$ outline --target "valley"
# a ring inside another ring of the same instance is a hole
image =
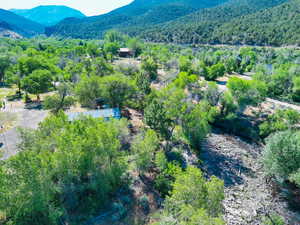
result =
[[[66,2],[66,6],[41,0],[41,5],[25,0],[16,4],[12,2],[0,3],[0,30],[0,225],[300,225],[300,4],[299,0],[133,0],[127,4],[119,3]],[[113,4],[121,6],[108,12]],[[108,13],[94,15],[97,10]]]

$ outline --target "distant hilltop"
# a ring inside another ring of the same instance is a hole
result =
[[[25,18],[38,23],[44,26],[52,26],[58,23],[64,19],[72,17],[73,18],[82,18],[86,17],[83,13],[78,10],[66,6],[58,5],[43,5],[45,6],[40,6],[30,9],[11,9],[10,11],[20,16],[25,17]]]

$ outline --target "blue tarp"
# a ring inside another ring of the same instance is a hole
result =
[[[118,108],[109,108],[111,109],[95,110],[85,112],[81,112],[67,113],[67,115],[70,121],[74,121],[74,120],[78,119],[83,116],[89,116],[95,118],[103,118],[107,120],[111,118],[120,119],[121,117],[120,109]]]

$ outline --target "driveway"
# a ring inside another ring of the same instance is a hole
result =
[[[41,121],[42,121],[47,117],[48,113],[49,112],[44,110],[26,109],[24,107],[24,103],[23,103],[19,101],[17,102],[8,102],[5,111],[13,113],[17,115],[17,120],[14,126],[10,129],[0,134],[0,143],[2,143],[2,147],[0,148],[1,154],[0,159],[4,160],[16,154],[18,145],[20,142],[20,137],[18,133],[17,128],[19,127],[23,128],[36,129]]]

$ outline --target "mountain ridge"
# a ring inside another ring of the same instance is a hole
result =
[[[62,5],[41,5],[30,9],[12,9],[8,10],[20,16],[24,17],[33,21],[41,24],[45,26],[51,26],[56,24],[64,19],[71,17],[78,18],[82,18],[86,17],[83,13],[78,10]]]
[[[105,30],[111,29],[117,26],[132,26],[138,25],[143,26],[144,21],[149,25],[160,23],[172,20],[184,15],[186,15],[201,8],[211,7],[225,2],[229,0],[213,0],[209,1],[205,0],[152,0],[148,1],[144,0],[136,0],[127,5],[112,11],[106,14],[97,16],[89,17],[82,19],[67,19],[52,27],[46,29],[46,34],[49,35],[56,34],[64,36],[69,36],[77,38],[100,38]],[[151,13],[151,18],[147,17],[147,13]],[[165,11],[160,11],[161,7],[165,9]],[[80,32],[73,33],[73,29]],[[171,9],[174,13],[168,13]],[[67,25],[71,23],[73,27]]]
[[[0,10],[0,21],[4,22],[9,25],[11,31],[12,31],[21,35],[21,36],[30,37],[41,34],[44,34],[44,26],[33,21],[27,19],[7,10],[1,9]]]

